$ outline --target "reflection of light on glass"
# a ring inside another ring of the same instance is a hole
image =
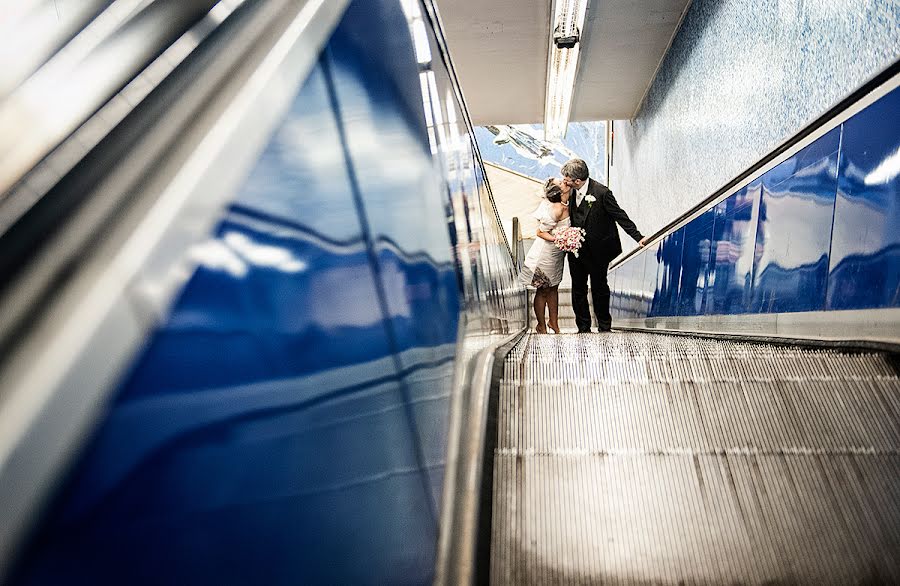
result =
[[[408,21],[413,38],[416,56],[419,64],[427,64],[431,62],[432,58],[427,32],[419,5],[417,0],[401,0],[401,6]]]
[[[428,83],[428,87],[430,92],[433,108],[434,122],[440,144],[445,145],[448,143],[447,132],[445,125],[441,101],[438,92],[435,73],[432,71],[427,71]]]
[[[439,127],[444,124],[444,120],[440,100],[437,89],[436,77],[434,71],[427,71],[428,89],[431,96],[431,101],[434,106],[433,114],[434,118],[434,124]]]
[[[420,83],[423,99],[426,123],[429,128],[433,127],[434,123],[434,119],[428,86],[428,72],[420,72]]]
[[[431,62],[431,53],[425,25],[421,18],[411,23],[417,60],[421,64],[426,64]]]
[[[316,132],[311,132],[310,129],[322,129],[324,125],[322,121],[320,112],[314,112],[309,114],[301,112],[286,121],[277,136],[281,147],[277,154],[290,164],[303,167],[336,169],[344,165],[344,155],[339,143],[330,141],[321,141]],[[319,181],[318,177],[312,176],[309,181]]]
[[[895,178],[900,174],[900,146],[893,154],[883,160],[882,163],[866,176],[864,180],[864,184],[870,186],[886,184]]]
[[[237,232],[228,232],[223,238],[224,242],[248,261],[258,266],[273,268],[286,272],[299,272],[307,269],[307,263],[293,256],[290,251],[280,247],[255,243],[245,235]]]
[[[420,72],[420,83],[425,114],[426,124],[432,155],[435,155],[438,151],[438,147],[436,137],[434,130],[434,119],[430,92],[428,88],[428,72]]]
[[[211,270],[221,270],[233,276],[238,278],[246,276],[248,269],[247,264],[230,249],[221,242],[217,240],[211,240],[199,244],[191,248],[189,255],[192,260],[202,267]]]
[[[408,20],[412,21],[417,18],[421,18],[421,13],[419,5],[419,0],[401,0],[400,4],[403,11]]]

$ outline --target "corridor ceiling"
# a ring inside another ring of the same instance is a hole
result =
[[[530,123],[543,123],[552,0],[437,0],[449,47],[474,125]],[[572,109],[571,121],[588,121],[610,119],[629,119],[634,116],[689,5],[691,0],[590,0],[585,26]]]

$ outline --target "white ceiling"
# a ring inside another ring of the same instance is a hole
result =
[[[543,123],[551,6],[552,0],[437,0],[449,47],[474,124]],[[577,121],[632,118],[635,113],[691,0],[590,0],[582,41],[581,53],[571,119]]]

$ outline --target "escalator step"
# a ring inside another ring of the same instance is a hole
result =
[[[900,439],[900,380],[888,356],[651,334],[615,333],[527,336],[507,355],[500,390],[499,433],[494,463],[491,581],[495,584],[617,583],[636,584],[894,583],[900,581]]]

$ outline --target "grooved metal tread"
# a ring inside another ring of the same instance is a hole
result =
[[[900,583],[900,380],[893,358],[877,353],[855,353],[653,334],[617,333],[607,334],[528,335],[507,356],[500,386],[498,436],[494,459],[491,582],[495,584],[819,584]]]

